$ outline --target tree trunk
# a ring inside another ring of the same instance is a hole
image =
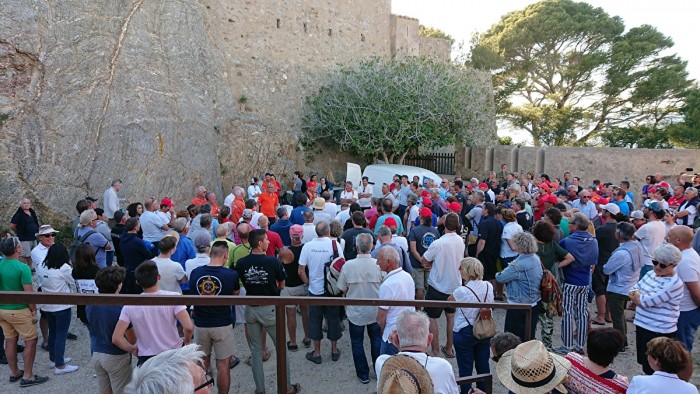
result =
[[[396,164],[398,164],[403,165],[404,163],[405,157],[407,156],[408,152],[409,151],[405,151],[400,157]]]

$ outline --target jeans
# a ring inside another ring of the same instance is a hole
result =
[[[382,341],[381,344],[380,351],[381,355],[388,355],[390,356],[398,354],[399,350],[396,346],[392,344],[387,341]]]
[[[363,340],[365,327],[367,328],[367,334],[370,340],[370,344],[372,363],[374,364],[380,354],[382,339],[381,330],[377,322],[364,326],[358,326],[349,321],[349,330],[353,360],[357,376],[361,379],[365,380],[369,380],[369,367],[365,353]]]
[[[628,296],[611,292],[606,292],[606,304],[609,311],[610,311],[613,327],[621,333],[622,333],[625,339],[624,342],[624,346],[628,346],[627,333],[627,323],[625,319],[625,311],[629,298]]]
[[[677,336],[680,342],[684,344],[688,352],[692,353],[692,349],[696,331],[700,325],[700,307],[685,312],[681,311],[677,324]]]
[[[459,373],[459,377],[471,376],[474,365],[478,374],[482,374],[489,373],[490,341],[491,338],[477,339],[473,336],[472,331],[473,327],[469,325],[454,333],[454,344]],[[467,394],[471,388],[471,385],[462,385],[461,390],[462,394]],[[478,382],[476,386],[484,392],[486,389],[486,382]]]
[[[522,343],[528,341],[535,337],[535,332],[538,319],[538,307],[534,306],[531,310],[531,319],[530,336],[526,338],[525,331],[525,319],[527,314],[527,310],[520,310],[510,309],[506,311],[506,315],[504,327],[504,331],[512,333],[520,338]]]
[[[262,357],[262,341],[266,331],[270,336],[277,349],[277,341],[280,339],[284,342],[284,338],[276,338],[276,318],[274,306],[260,306],[256,307],[250,306],[245,307],[245,320],[247,324],[250,341],[249,345],[251,353],[251,365],[256,388],[256,392],[265,392],[265,381]],[[288,359],[286,363],[287,379],[287,387],[291,386],[291,379]]]
[[[65,365],[64,358],[66,340],[71,320],[71,309],[69,308],[55,312],[43,312],[47,318],[49,331],[48,341],[49,349],[49,360],[54,363],[56,367]]]

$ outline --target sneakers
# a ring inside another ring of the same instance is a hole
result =
[[[77,335],[74,334],[69,332],[67,335],[67,339],[70,340],[76,340],[78,339]]]
[[[358,376],[358,380],[363,384],[369,384],[370,380],[365,378],[362,378]]]
[[[54,369],[54,373],[55,375],[59,375],[71,373],[76,371],[80,368],[78,366],[66,364],[63,369],[56,368]]]
[[[47,366],[49,368],[54,368],[55,366],[55,362],[51,361],[50,360]],[[65,357],[64,360],[64,364],[68,364],[71,360],[72,362],[72,358],[68,357]]]
[[[42,376],[35,375],[33,379],[21,379],[20,383],[20,387],[25,388],[23,387],[28,387],[44,383],[48,381],[50,379],[47,377],[40,377]]]

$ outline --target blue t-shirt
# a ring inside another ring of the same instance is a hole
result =
[[[77,237],[82,237],[86,234],[91,231],[96,231],[86,238],[85,243],[90,244],[95,254],[97,266],[101,269],[107,266],[106,252],[105,248],[108,244],[108,240],[100,233],[91,227],[83,227],[78,230]],[[111,265],[111,261],[109,265]]]
[[[91,348],[91,352],[95,352],[112,355],[122,355],[127,353],[112,343],[112,335],[122,310],[122,306],[108,305],[86,305],[86,315],[89,323],[88,326],[90,336]]]
[[[192,272],[189,281],[190,293],[193,295],[210,296],[223,295],[233,295],[235,291],[240,289],[238,272],[224,267],[215,267],[207,265],[196,268]],[[221,327],[233,324],[235,320],[235,309],[230,306],[194,306],[192,315],[195,326],[200,327]]]

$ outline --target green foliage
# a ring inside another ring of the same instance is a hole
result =
[[[498,137],[498,144],[501,145],[513,145],[513,141],[511,136],[505,136],[503,137]]]
[[[454,42],[454,39],[450,35],[439,29],[422,25],[419,25],[419,34],[420,36],[436,38],[445,39],[451,41],[449,42]]]
[[[639,148],[671,148],[674,146],[669,142],[668,133],[664,130],[646,126],[635,126],[626,128],[612,128],[607,132],[601,135],[601,140],[605,146],[614,147]]]
[[[614,136],[648,134],[645,130],[664,130],[678,115],[686,89],[690,86],[686,70],[686,62],[674,55],[660,55],[673,46],[672,40],[648,25],[631,28],[626,32],[621,18],[609,16],[603,9],[569,0],[544,0],[508,14],[484,33],[473,38],[469,63],[476,68],[493,72],[497,114],[514,127],[528,131],[532,135],[535,145],[579,145],[597,141],[614,142]],[[649,142],[664,145],[663,138],[651,138]]]
[[[10,118],[10,114],[8,113],[0,113],[0,128],[4,123],[4,122]]]
[[[373,161],[380,158],[387,162],[401,163],[408,152],[417,150],[419,146],[441,147],[460,141],[468,145],[483,145],[492,143],[495,138],[495,120],[490,109],[489,86],[479,79],[478,73],[449,64],[434,62],[426,59],[409,57],[402,60],[385,61],[378,59],[365,61],[354,67],[345,68],[331,75],[316,95],[307,99],[302,124],[301,145],[310,153],[327,153],[329,146]]]
[[[700,88],[696,87],[689,92],[686,98],[685,106],[680,110],[685,120],[681,123],[677,123],[673,124],[668,127],[668,134],[670,139],[675,145],[686,148],[700,149]]]

